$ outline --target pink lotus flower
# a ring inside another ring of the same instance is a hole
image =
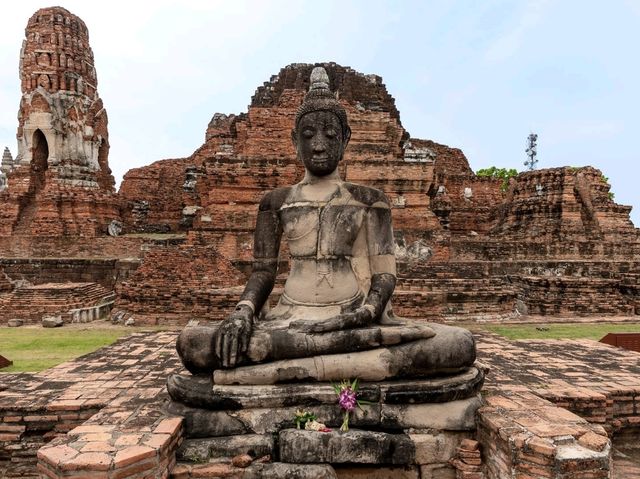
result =
[[[341,408],[346,411],[352,411],[356,408],[357,404],[357,393],[350,388],[352,387],[348,387],[341,390],[339,394],[338,401]]]
[[[340,408],[344,411],[342,424],[340,430],[345,432],[349,430],[349,425],[350,413],[355,410],[356,407],[360,407],[365,402],[358,400],[357,395],[358,397],[359,382],[357,378],[352,381],[346,380],[342,380],[340,384],[333,384],[334,389],[338,397],[338,401]]]

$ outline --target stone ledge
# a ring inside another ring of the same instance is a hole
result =
[[[353,413],[350,424],[354,427],[366,429],[384,429],[388,431],[399,431],[407,429],[453,431],[470,431],[475,429],[475,412],[483,403],[478,395],[470,398],[444,403],[410,404],[380,404],[364,405]],[[250,408],[238,410],[218,411],[187,407],[177,403],[171,403],[168,410],[171,414],[184,417],[185,438],[231,436],[242,434],[259,434],[276,433],[283,429],[294,427],[294,417],[299,406],[271,408]],[[342,414],[336,403],[334,392],[334,403],[315,406],[310,408],[319,419],[330,427],[339,427],[342,421]]]
[[[276,463],[254,463],[244,469],[225,463],[197,464],[178,464],[171,472],[170,479],[196,479],[215,478],[238,479],[311,479],[337,479],[336,473],[330,465],[310,464],[295,464],[274,462]]]
[[[336,395],[332,383],[302,383],[267,385],[216,385],[195,380],[191,377],[182,376],[174,379],[179,382],[184,379],[194,381],[194,385],[210,396],[208,404],[198,406],[204,409],[221,410],[299,406],[334,405],[336,401]],[[479,392],[484,382],[485,371],[477,365],[455,375],[425,379],[415,379],[377,382],[373,383],[361,382],[358,394],[361,400],[386,404],[408,404],[441,403],[472,397]]]
[[[415,460],[415,445],[408,435],[402,434],[390,434],[379,432],[356,430],[351,430],[347,432],[329,432],[325,433],[294,429],[287,429],[279,432],[279,445],[280,459],[287,463],[374,464],[384,464],[405,465],[412,464]]]

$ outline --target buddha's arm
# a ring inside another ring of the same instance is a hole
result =
[[[273,288],[277,274],[278,256],[282,232],[278,211],[271,207],[268,195],[263,198],[259,208],[254,237],[254,261],[251,275],[237,305],[248,305],[256,315],[261,311]]]
[[[215,343],[215,352],[220,360],[223,367],[234,367],[239,357],[247,351],[253,327],[253,319],[262,309],[273,288],[277,272],[277,261],[282,231],[278,211],[271,193],[267,193],[263,198],[259,207],[254,238],[254,262],[252,272],[238,303],[231,315],[223,321],[214,339]]]
[[[367,242],[371,275],[371,285],[364,306],[372,309],[372,320],[379,321],[395,289],[396,279],[395,243],[393,235],[390,203],[383,194],[382,199],[374,204],[368,210],[365,224],[367,237]]]

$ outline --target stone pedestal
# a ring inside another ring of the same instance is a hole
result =
[[[168,407],[170,414],[183,416],[185,439],[177,453],[179,477],[237,477],[281,477],[291,477],[295,470],[296,477],[379,477],[396,477],[455,477],[455,470],[449,463],[463,440],[473,436],[476,428],[475,414],[482,402],[478,394],[484,379],[484,372],[475,366],[458,375],[442,378],[365,383],[361,385],[359,398],[368,403],[352,413],[349,432],[338,431],[343,417],[331,384],[295,384],[264,386],[212,386],[214,394],[220,396],[219,409],[194,408],[173,401]],[[295,412],[300,409],[312,412],[331,429],[330,433],[295,429]],[[233,459],[247,455],[255,461],[246,470],[229,466]]]

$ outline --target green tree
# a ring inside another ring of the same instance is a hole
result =
[[[481,169],[476,172],[476,175],[482,177],[487,177],[497,179],[502,179],[501,187],[501,191],[505,192],[508,188],[509,183],[509,179],[518,175],[518,171],[515,169],[498,168],[494,166],[482,169]]]

